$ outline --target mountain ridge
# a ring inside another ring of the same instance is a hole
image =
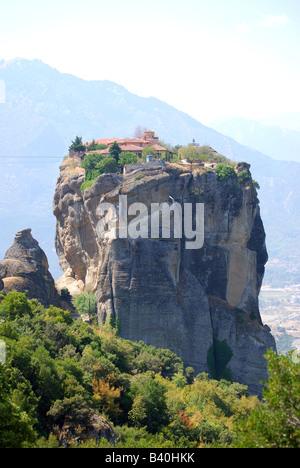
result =
[[[51,124],[55,116],[55,128],[60,129],[62,123],[58,118],[59,112],[68,115],[68,105],[73,104],[72,114],[77,117],[78,107],[69,98],[84,99],[96,90],[97,94],[97,102],[89,102],[89,107],[81,110],[82,117],[89,118],[88,130],[85,131],[86,124],[84,118],[77,127],[78,133],[82,132],[84,139],[91,140],[103,134],[111,136],[117,131],[120,137],[130,136],[137,125],[150,127],[153,123],[158,134],[162,134],[162,138],[172,144],[188,144],[195,136],[198,140],[209,138],[212,146],[223,146],[224,151],[236,143],[232,139],[225,137],[218,132],[202,124],[192,117],[170,105],[154,97],[141,97],[129,92],[124,86],[105,80],[98,80],[87,81],[69,74],[62,73],[39,60],[30,61],[25,59],[12,61],[13,70],[7,62],[0,63],[0,76],[6,83],[6,91],[9,100],[10,94],[18,96],[18,101],[23,98],[23,103],[29,106],[33,104],[32,99],[37,94],[37,90],[32,81],[34,76],[34,83],[38,82],[40,88],[38,105],[34,108],[34,114],[38,115],[41,120],[45,118],[44,112],[45,106],[49,106],[45,110],[55,112],[47,116]],[[123,124],[119,127],[120,118],[117,114],[113,113],[114,126],[110,120],[111,114],[106,106],[107,104],[113,108],[117,107],[119,115],[126,116],[133,112],[137,113],[130,123]],[[105,114],[106,127],[100,127],[104,120],[102,116],[95,126],[95,113],[98,108],[98,101],[102,99],[104,94],[106,100],[101,103],[102,107],[101,112]],[[66,149],[70,141],[74,136],[74,124],[72,124],[72,131],[68,130],[68,123],[63,125],[67,130],[59,134],[64,140]],[[168,111],[176,112],[173,121],[168,120],[168,127],[162,123],[160,116]],[[56,91],[56,101],[61,107],[56,113],[52,106],[52,92]],[[15,75],[22,70],[22,87],[18,86]],[[174,124],[185,124],[183,128],[176,127],[176,134],[174,130]],[[0,154],[9,153],[2,145]],[[64,85],[65,92],[62,99],[61,86]],[[40,81],[39,75],[42,69],[43,82]],[[45,91],[45,83],[49,97],[47,101]],[[269,157],[260,153],[261,158],[265,159]],[[124,102],[124,98],[130,98],[130,102]],[[13,85],[17,85],[16,91],[14,94]],[[30,70],[34,70],[34,75],[29,74]],[[74,83],[76,86],[74,90],[71,85]],[[24,97],[23,91],[28,95]],[[118,96],[117,100],[112,98]],[[199,141],[200,144],[206,141]],[[55,82],[51,80],[55,77]],[[69,80],[65,84],[64,80]],[[87,91],[87,87],[92,89]],[[138,105],[143,109],[138,109]],[[3,70],[10,71],[5,73]],[[80,94],[84,91],[85,95]]]
[[[280,160],[300,162],[300,132],[292,129],[285,129],[278,125],[266,124],[260,121],[253,120],[237,117],[231,118],[221,118],[211,123],[211,126],[216,130],[233,138],[241,144],[252,147],[265,154],[272,155],[273,159]]]

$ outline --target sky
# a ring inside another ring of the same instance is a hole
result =
[[[0,59],[9,60],[17,57],[39,59],[62,72],[69,73],[87,80],[109,80],[124,86],[131,92],[146,97],[153,96],[185,112],[206,125],[219,117],[236,116],[253,119],[267,118],[285,112],[300,112],[300,0],[292,0],[105,0],[0,0]]]

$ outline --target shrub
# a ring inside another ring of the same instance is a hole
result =
[[[105,156],[101,154],[97,153],[93,153],[88,155],[86,155],[81,164],[82,165],[80,166],[86,170],[86,172],[94,171],[97,165],[98,164],[99,164],[101,160],[103,160]]]
[[[85,190],[92,187],[93,183],[94,183],[95,179],[93,180],[86,180],[81,186],[81,190],[83,194]]]
[[[122,169],[125,165],[128,165],[135,164],[139,162],[139,158],[135,153],[129,152],[122,152],[119,157],[119,165]]]
[[[108,158],[106,158],[101,161],[100,162],[96,167],[99,172],[99,175],[106,173],[114,173],[118,172],[118,165],[116,159],[112,157]]]
[[[66,419],[73,424],[78,426],[79,425],[83,426],[86,425],[92,414],[92,410],[87,404],[81,395],[77,395],[70,398],[65,398],[62,400],[56,400],[49,410],[47,414],[51,423],[62,427]]]
[[[22,448],[27,443],[35,442],[36,434],[33,428],[33,420],[12,401],[12,391],[10,370],[0,364],[0,393],[1,397],[0,404],[0,448]]]
[[[249,181],[247,180],[251,180],[250,179],[249,173],[245,170],[244,170],[239,173],[238,172],[238,177],[239,181],[243,183]]]
[[[29,303],[25,294],[23,293],[19,293],[14,291],[8,293],[1,302],[0,307],[0,316],[8,319],[13,320],[24,315],[28,315],[32,316],[32,311]]]
[[[71,317],[71,315],[70,311],[59,308],[52,305],[47,309],[45,309],[46,317],[47,320],[49,320],[51,316],[51,318],[53,323],[65,323],[69,325],[72,324],[73,320]]]
[[[143,395],[143,410],[144,416],[143,421],[147,427],[147,430],[152,433],[157,432],[161,426],[168,423],[167,407],[166,402],[166,388],[155,376],[154,372],[147,372],[145,373],[136,375],[132,378],[130,394],[135,402],[135,406],[137,405],[137,401],[136,397],[139,395]]]
[[[96,179],[102,174],[107,173],[114,173],[118,172],[118,164],[114,158],[107,158],[100,155],[96,155],[101,158],[99,162],[95,166],[96,157],[91,163],[87,163],[92,169],[87,170],[86,174],[85,181],[81,186],[81,191],[83,192],[87,189],[91,187]],[[84,163],[86,157],[83,162]],[[89,155],[92,156],[94,155]]]
[[[67,312],[52,306],[46,309],[35,299],[28,301],[33,316],[23,313],[23,306],[18,311],[18,304],[26,304],[24,295],[16,293],[15,299],[12,314],[5,317],[5,322],[0,324],[0,338],[5,340],[7,352],[6,365],[0,365],[0,447],[11,448],[33,447],[38,448],[58,448],[59,444],[51,435],[51,431],[58,435],[58,428],[67,422],[75,428],[78,435],[90,424],[91,416],[104,412],[121,427],[112,427],[119,439],[113,441],[101,440],[72,445],[72,447],[148,448],[247,447],[299,447],[300,434],[299,397],[299,367],[297,355],[277,356],[272,352],[267,355],[270,378],[266,385],[262,402],[250,395],[247,387],[238,383],[212,380],[204,372],[193,379],[194,371],[190,366],[184,370],[183,361],[169,350],[159,349],[141,342],[133,342],[117,337],[108,320],[105,327],[90,326],[78,320],[71,322]],[[232,353],[226,342],[214,339],[210,352],[214,369],[217,376],[226,374],[226,366]]]
[[[217,163],[216,169],[217,177],[219,181],[225,181],[232,178],[236,178],[236,174],[233,167],[223,163],[219,163],[218,165]]]
[[[71,298],[70,292],[69,292],[68,288],[64,287],[66,288],[62,288],[61,292],[60,290],[60,295],[64,300],[69,301]]]
[[[187,379],[183,374],[178,372],[177,374],[176,372],[172,378],[172,382],[179,388],[184,388],[187,384]]]
[[[299,363],[293,361],[293,354],[286,356],[282,355],[278,355],[270,349],[267,354],[269,378],[267,385],[263,392],[264,404],[259,405],[250,415],[246,421],[239,421],[237,425],[238,440],[235,444],[237,448],[300,448],[300,414],[299,403],[300,381],[300,368]]]
[[[121,387],[117,388],[104,380],[98,380],[94,378],[92,382],[93,389],[94,393],[93,397],[93,401],[96,407],[98,407],[100,411],[105,413],[108,417],[114,420],[118,418],[122,412],[120,408],[119,401],[123,388]]]

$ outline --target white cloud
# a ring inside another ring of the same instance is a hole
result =
[[[261,16],[260,20],[256,21],[255,23],[249,24],[246,22],[241,23],[237,25],[236,24],[235,30],[239,33],[244,34],[248,34],[254,29],[258,27],[271,28],[282,26],[286,25],[289,21],[289,18],[284,14],[282,15],[261,15]]]
[[[268,28],[269,28],[286,25],[289,21],[287,16],[285,15],[263,15],[262,19],[258,23],[257,21],[257,26]]]

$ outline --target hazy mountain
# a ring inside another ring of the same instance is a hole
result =
[[[269,156],[240,144],[233,139],[203,125],[186,114],[155,98],[142,98],[127,91],[123,86],[107,81],[86,81],[67,74],[63,74],[38,60],[16,59],[8,62],[0,61],[0,82],[5,83],[6,94],[4,103],[0,105],[0,168],[1,172],[0,197],[0,215],[2,221],[0,227],[0,259],[10,245],[16,232],[29,227],[48,257],[52,274],[56,279],[60,273],[54,247],[55,219],[52,213],[52,202],[59,165],[76,135],[82,136],[84,141],[107,137],[132,137],[136,127],[141,126],[154,130],[162,140],[171,144],[187,144],[194,139],[200,144],[208,144],[221,153],[237,161],[246,161],[250,163],[253,176],[261,185],[260,195],[262,215],[268,237],[268,250],[271,258],[278,257],[282,270],[275,270],[285,281],[300,280],[298,268],[300,255],[299,210],[299,197],[300,163],[275,161]],[[269,278],[274,274],[270,263]]]
[[[0,155],[11,156],[55,156],[64,154],[75,135],[80,135],[86,140],[108,136],[125,137],[132,136],[137,125],[151,128],[164,140],[172,144],[186,144],[195,139],[201,144],[209,143],[234,157],[238,151],[243,158],[245,149],[232,140],[205,126],[186,114],[155,98],[142,98],[127,91],[123,86],[107,81],[86,81],[70,75],[61,73],[38,60],[16,59],[8,62],[0,61],[0,78],[6,83],[6,103],[0,107],[1,128],[0,133],[1,142]],[[246,152],[248,159],[254,160],[266,157],[248,149]]]
[[[300,132],[300,112],[286,112],[288,113],[284,113],[276,115],[270,118],[262,119],[260,120],[262,124],[274,126],[279,126],[283,128],[283,129],[287,129],[294,130]]]
[[[269,155],[275,159],[300,162],[300,131],[293,130],[276,125],[272,125],[271,121],[264,124],[260,122],[236,117],[237,118],[225,118],[214,121],[211,126],[218,131],[233,138],[240,143],[244,145],[250,146],[255,149]]]

